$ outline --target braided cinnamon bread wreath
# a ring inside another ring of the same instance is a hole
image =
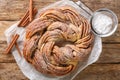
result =
[[[26,29],[26,39],[24,45],[23,53],[26,60],[30,63],[40,72],[47,75],[54,76],[62,76],[67,74],[73,71],[78,65],[78,63],[83,62],[84,62],[85,58],[88,57],[92,49],[92,47],[94,40],[94,36],[92,32],[91,31],[91,27],[88,21],[76,11],[73,7],[68,6],[64,6],[62,7],[49,9],[42,12],[39,17],[32,22]]]

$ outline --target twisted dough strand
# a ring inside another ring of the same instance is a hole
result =
[[[26,32],[26,38],[24,47],[23,52],[25,59],[33,65],[36,69],[42,73],[53,76],[62,76],[67,74],[71,72],[77,67],[79,62],[83,62],[88,56],[91,51],[94,39],[94,36],[92,32],[91,33],[91,28],[89,22],[82,16],[72,7],[68,6],[64,6],[62,7],[50,9],[43,11],[37,19],[36,19],[27,27]]]

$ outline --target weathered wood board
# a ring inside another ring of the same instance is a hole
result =
[[[28,80],[23,74],[20,70],[15,62],[15,61],[12,55],[7,55],[3,54],[7,46],[6,39],[4,33],[5,30],[11,25],[17,22],[23,15],[27,9],[28,8],[29,0],[0,0],[0,80]],[[120,25],[119,23],[117,31],[111,36],[107,38],[103,38],[103,50],[101,55],[98,61],[94,64],[88,67],[77,76],[74,80],[120,80]],[[120,0],[81,0],[84,4],[88,6],[92,11],[94,11],[100,8],[104,8],[104,7],[108,8],[112,10],[117,14],[120,23],[120,3],[119,5]],[[34,0],[34,6],[38,8],[41,8],[51,3],[58,1],[59,0]],[[77,1],[79,0],[75,0],[73,1]]]
[[[0,20],[19,20],[22,15],[24,14],[28,7],[29,1],[30,0],[0,0]],[[87,0],[80,0],[83,2],[90,8],[94,11],[100,8],[104,8],[105,7],[110,9],[114,11],[117,15],[120,21],[120,16],[119,12],[120,14],[120,8],[119,10],[120,5],[119,4],[120,0],[89,0],[91,1]],[[59,1],[57,0],[33,0],[34,2],[34,6],[38,8],[41,8],[47,5],[56,1]],[[79,0],[75,0],[73,1],[77,1]]]
[[[109,64],[98,64],[100,65],[96,64],[92,64],[94,65],[89,66],[79,74],[78,75],[74,80],[120,80],[120,64],[111,64],[113,65]],[[0,80],[28,80],[23,74],[18,67],[16,63],[6,63],[8,64],[4,63],[0,63]]]

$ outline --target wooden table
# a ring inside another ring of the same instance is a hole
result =
[[[7,46],[6,39],[4,33],[5,30],[11,25],[15,23],[21,18],[27,9],[28,8],[29,0],[0,0],[0,80],[28,80],[23,74],[18,67],[12,55],[7,55],[3,54],[5,49]],[[115,34],[107,38],[103,38],[103,48],[102,55],[101,55],[99,60],[94,64],[88,67],[79,74],[74,80],[120,80],[120,23],[119,26]],[[100,8],[101,8],[105,7],[110,9],[114,11],[117,15],[119,20],[120,20],[120,3],[119,5],[120,0],[80,0],[84,3],[91,9],[94,11]],[[34,4],[37,8],[41,8],[45,6],[58,0],[34,0]]]

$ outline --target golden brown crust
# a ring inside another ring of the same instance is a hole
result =
[[[26,39],[23,52],[25,59],[29,62],[34,65],[36,69],[42,73],[53,76],[62,76],[67,74],[74,70],[78,65],[78,63],[84,61],[86,57],[90,54],[92,47],[93,42],[94,40],[94,36],[92,32],[91,31],[91,27],[88,21],[76,11],[73,7],[67,6],[62,6],[64,7],[55,8],[46,10],[41,13],[38,19],[34,20],[27,28],[26,33]]]

